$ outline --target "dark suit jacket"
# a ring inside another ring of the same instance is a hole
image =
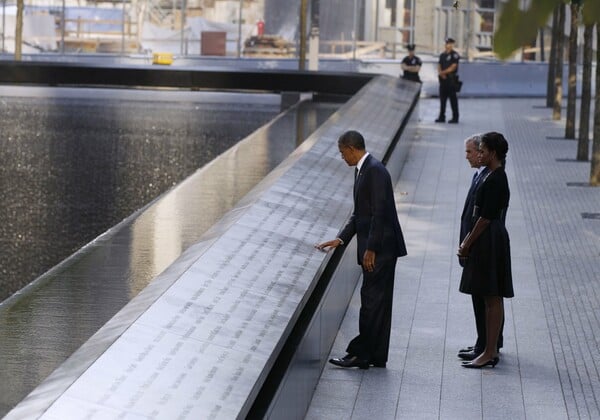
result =
[[[481,183],[486,174],[489,170],[487,168],[483,168],[478,177],[478,182],[474,185],[472,184],[467,194],[461,218],[460,232],[459,245],[463,241],[466,236],[472,229],[474,225],[475,221],[473,218],[473,211],[475,203],[476,193],[477,189]]]
[[[376,261],[386,259],[396,258],[407,254],[404,240],[397,214],[390,175],[382,163],[369,154],[363,164],[355,182],[354,191],[354,211],[349,221],[338,236],[347,244],[356,233],[358,245],[358,263],[361,264],[366,249],[376,252]]]

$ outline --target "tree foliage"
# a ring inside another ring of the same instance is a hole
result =
[[[548,20],[555,7],[567,1],[561,0],[531,0],[528,8],[524,9],[520,9],[521,0],[509,0],[503,7],[500,17],[498,29],[494,36],[494,52],[502,59],[506,59],[516,50],[529,43],[535,38],[540,27],[544,26]],[[572,2],[583,5],[582,12],[583,22],[587,24],[591,23],[600,22],[600,0],[572,0]]]
[[[584,24],[588,25],[594,23],[600,23],[600,2],[596,0],[578,0],[578,3],[583,4],[583,20]]]

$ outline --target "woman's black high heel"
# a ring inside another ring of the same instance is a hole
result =
[[[485,363],[481,365],[477,365],[471,362],[464,362],[463,361],[462,366],[466,368],[476,369],[480,369],[484,367],[491,366],[493,369],[495,366],[499,361],[499,357],[494,357]]]

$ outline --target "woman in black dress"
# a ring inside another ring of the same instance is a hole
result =
[[[458,255],[464,262],[464,270],[461,278],[460,291],[467,294],[483,296],[486,307],[486,346],[484,352],[472,361],[462,363],[465,368],[481,368],[485,366],[493,367],[498,363],[497,342],[503,318],[503,297],[509,298],[514,296],[512,281],[509,237],[505,227],[505,218],[510,196],[508,183],[504,168],[508,144],[503,135],[495,132],[483,134],[479,151],[480,164],[489,168],[488,175],[481,183],[476,193],[474,216],[476,221],[472,230],[465,238],[459,247]]]

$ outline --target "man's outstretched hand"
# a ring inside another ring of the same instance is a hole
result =
[[[325,252],[329,251],[330,249],[334,249],[338,246],[342,245],[343,243],[341,239],[337,238],[332,240],[331,240],[318,244],[315,245],[315,248]]]

